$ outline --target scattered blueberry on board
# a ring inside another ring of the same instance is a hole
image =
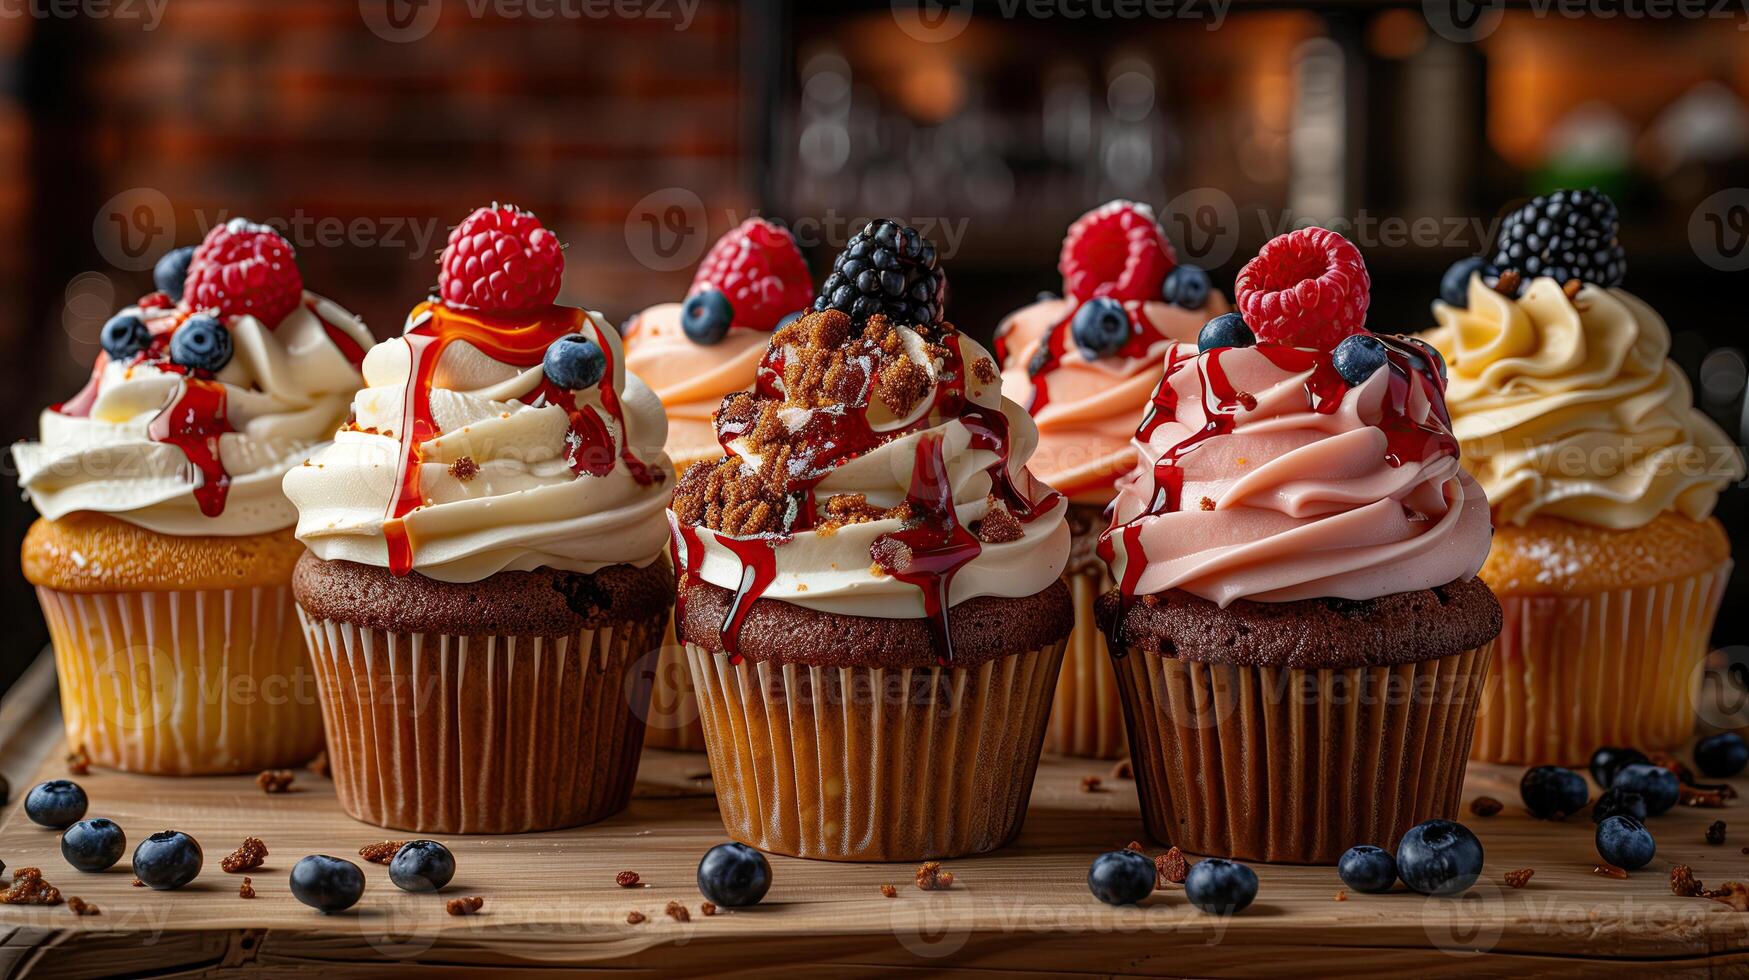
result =
[[[302,903],[325,913],[341,911],[357,903],[365,891],[365,878],[361,869],[350,861],[327,855],[311,855],[298,860],[290,874],[290,889],[294,897]]]
[[[89,803],[85,791],[76,783],[69,780],[57,779],[38,784],[27,795],[24,806],[27,817],[38,825],[58,830],[65,829],[85,816]]]
[[[1106,852],[1096,857],[1090,867],[1087,878],[1088,887],[1094,897],[1105,904],[1118,906],[1138,904],[1153,892],[1157,881],[1157,870],[1153,860],[1138,852],[1126,849]]]
[[[1655,855],[1656,847],[1654,838],[1642,823],[1628,816],[1610,816],[1597,825],[1595,839],[1596,846],[1599,856],[1607,862],[1629,871],[1637,870],[1649,864]]]
[[[1405,885],[1415,891],[1430,895],[1445,896],[1460,894],[1474,885],[1482,873],[1484,853],[1481,843],[1468,828],[1450,820],[1432,819],[1411,828],[1400,842],[1396,856],[1398,872]]]
[[[1398,877],[1396,860],[1390,853],[1381,848],[1371,845],[1356,845],[1345,852],[1338,861],[1338,874],[1345,885],[1358,892],[1374,894],[1389,892],[1394,886]]]
[[[78,821],[63,832],[60,843],[62,855],[71,867],[84,872],[101,872],[115,865],[125,853],[127,841],[122,828],[112,820],[100,817]]]
[[[1198,336],[1198,350],[1204,352],[1212,349],[1230,347],[1250,347],[1255,345],[1256,337],[1239,313],[1226,313],[1209,320],[1201,329]]]
[[[1473,256],[1459,260],[1448,268],[1442,279],[1440,289],[1441,299],[1450,306],[1467,309],[1468,301],[1468,289],[1470,280],[1475,273],[1480,272],[1486,281],[1498,278],[1498,270],[1483,257]]]
[[[734,313],[731,303],[723,293],[716,289],[703,289],[685,300],[682,307],[681,322],[682,330],[689,339],[702,346],[711,346],[719,343],[726,338],[733,323]]]
[[[1612,787],[1601,794],[1593,807],[1593,822],[1599,823],[1612,816],[1626,816],[1643,822],[1648,815],[1644,796],[1618,787]]]
[[[1554,766],[1538,766],[1527,770],[1521,779],[1520,792],[1525,806],[1537,819],[1558,820],[1579,812],[1589,801],[1589,787],[1583,776],[1571,770]]]
[[[1694,748],[1694,762],[1704,775],[1714,778],[1729,778],[1740,774],[1749,763],[1749,743],[1740,735],[1734,732],[1727,732],[1701,739]]]
[[[575,391],[590,387],[600,382],[605,374],[607,363],[605,354],[595,341],[580,334],[568,334],[550,344],[543,358],[543,370],[547,378],[559,387],[569,391]]]
[[[712,847],[702,858],[697,871],[697,886],[705,898],[722,907],[744,907],[756,904],[764,898],[770,888],[772,875],[769,863],[763,854],[750,846],[731,842]]]
[[[1090,360],[1114,355],[1124,347],[1130,336],[1130,324],[1128,315],[1121,303],[1109,297],[1096,297],[1086,301],[1076,311],[1071,322],[1071,334],[1076,344]]]
[[[1670,810],[1678,802],[1680,794],[1680,781],[1674,773],[1662,767],[1645,763],[1638,763],[1626,766],[1616,773],[1612,787],[1639,794],[1644,800],[1648,816],[1657,816]]]
[[[196,315],[187,320],[172,333],[169,348],[171,362],[186,368],[214,373],[221,371],[233,357],[233,340],[229,330],[216,318],[205,315]]]
[[[1197,310],[1203,307],[1211,290],[1210,278],[1202,268],[1189,264],[1179,264],[1165,278],[1163,286],[1163,298],[1169,303],[1188,310]]]
[[[1220,858],[1208,858],[1190,866],[1184,883],[1185,893],[1190,903],[1204,913],[1218,915],[1230,915],[1242,911],[1252,903],[1258,892],[1258,878],[1254,871],[1244,864]]]
[[[100,333],[100,346],[113,361],[124,361],[135,356],[148,347],[152,338],[150,330],[141,318],[132,314],[117,314],[106,322]]]
[[[1605,746],[1596,750],[1590,759],[1589,768],[1592,777],[1603,790],[1611,787],[1617,773],[1623,768],[1629,765],[1650,763],[1650,759],[1637,749]]]
[[[1357,386],[1363,383],[1387,363],[1386,348],[1383,342],[1371,334],[1356,334],[1343,339],[1332,352],[1332,362],[1336,371],[1349,386]]]
[[[203,852],[198,842],[188,834],[177,831],[160,831],[143,840],[134,850],[132,868],[135,877],[154,890],[172,890],[186,885],[198,876],[203,864]]]
[[[392,883],[403,890],[411,892],[433,892],[441,890],[452,880],[455,872],[455,860],[448,848],[439,842],[428,840],[414,840],[406,843],[397,851],[389,865],[389,875]]]
[[[153,274],[154,284],[158,291],[165,293],[172,301],[180,302],[183,295],[188,268],[197,247],[186,246],[171,251],[162,256],[155,265]]]

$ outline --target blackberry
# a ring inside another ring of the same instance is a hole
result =
[[[845,250],[839,254],[814,303],[815,312],[834,308],[850,315],[855,326],[861,328],[873,315],[882,314],[898,325],[929,328],[941,322],[947,292],[946,273],[939,265],[935,247],[915,230],[889,218],[872,221],[851,238]]]
[[[1496,268],[1518,270],[1526,279],[1546,276],[1562,284],[1573,279],[1608,287],[1620,285],[1626,272],[1625,252],[1618,239],[1619,218],[1615,203],[1606,195],[1594,188],[1587,190],[1562,190],[1532,200],[1505,216],[1491,261]]]

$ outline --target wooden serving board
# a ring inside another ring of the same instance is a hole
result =
[[[1108,908],[1090,897],[1084,880],[1091,857],[1141,836],[1134,784],[1110,778],[1107,764],[1048,758],[1040,769],[1025,830],[1017,844],[991,856],[946,862],[956,879],[950,891],[923,892],[914,886],[912,865],[843,865],[773,857],[774,886],[762,906],[703,917],[695,867],[706,848],[724,840],[702,755],[649,751],[630,810],[601,824],[568,831],[509,837],[445,838],[459,860],[456,881],[439,897],[395,890],[382,866],[364,863],[368,890],[355,909],[327,917],[296,903],[287,890],[288,869],[303,854],[328,853],[356,859],[358,847],[395,836],[342,815],[327,780],[300,772],[294,793],[267,796],[250,777],[166,779],[97,771],[78,778],[92,799],[91,814],[115,818],[134,842],[159,829],[184,829],[203,843],[207,865],[195,883],[170,894],[133,887],[126,862],[104,874],[78,874],[59,855],[57,835],[25,820],[18,800],[34,781],[67,775],[51,667],[40,661],[0,707],[0,771],[12,777],[15,799],[0,825],[0,856],[10,868],[37,866],[64,893],[97,904],[101,915],[78,917],[67,907],[0,907],[0,977],[199,976],[548,976],[573,968],[682,975],[763,975],[782,965],[851,977],[887,969],[988,971],[1034,975],[1104,974],[1281,976],[1285,974],[1428,975],[1617,973],[1694,976],[1749,973],[1749,916],[1712,901],[1671,895],[1667,869],[1684,862],[1708,885],[1749,877],[1749,816],[1734,808],[1678,811],[1653,822],[1660,853],[1652,866],[1622,881],[1596,876],[1591,822],[1538,823],[1517,806],[1516,769],[1474,765],[1465,798],[1488,794],[1509,804],[1493,818],[1463,816],[1488,850],[1484,880],[1462,899],[1431,899],[1403,892],[1335,900],[1341,886],[1333,869],[1258,865],[1261,893],[1252,909],[1224,920],[1197,913],[1177,889],[1161,890],[1141,908]],[[258,897],[246,901],[218,862],[248,835],[261,837],[271,852],[265,867],[251,874]],[[452,918],[445,898],[482,895],[482,914]],[[1716,818],[1733,823],[1722,846],[1707,845],[1704,830]],[[1503,885],[1505,872],[1529,866],[1536,875],[1521,891]],[[690,922],[663,914],[670,900],[687,906]],[[641,887],[616,886],[621,870],[638,871]],[[1104,777],[1096,792],[1081,788],[1087,775]],[[634,909],[649,921],[627,923]]]

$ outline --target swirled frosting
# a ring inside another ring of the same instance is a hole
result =
[[[646,565],[658,557],[667,538],[664,510],[672,468],[661,448],[667,431],[661,403],[650,389],[625,369],[619,335],[596,313],[555,306],[534,314],[501,317],[427,302],[411,312],[405,335],[372,347],[364,362],[364,387],[353,400],[354,419],[320,453],[286,475],[285,492],[298,509],[297,535],[318,558],[351,560],[452,582],[477,581],[502,570],[556,569],[589,572],[614,564]],[[597,341],[608,362],[598,385],[566,392],[547,379],[541,363],[548,344],[576,332]]]
[[[1063,571],[1069,545],[1065,500],[1034,479],[1025,464],[1037,446],[1037,430],[1021,407],[1002,397],[996,363],[980,345],[946,327],[932,337],[873,317],[860,336],[848,336],[850,318],[836,311],[810,314],[774,335],[754,390],[725,403],[717,427],[730,459],[693,466],[677,491],[673,515],[677,569],[737,594],[738,609],[763,596],[830,613],[887,618],[944,618],[951,607],[978,596],[1024,597],[1047,589]],[[724,648],[733,653],[734,621],[724,624]]]
[[[1136,458],[1130,439],[1160,377],[1165,351],[1178,342],[1193,342],[1206,321],[1230,310],[1225,298],[1212,289],[1201,310],[1189,310],[1163,302],[1126,302],[1136,339],[1115,357],[1091,357],[1070,338],[1070,325],[1078,303],[1068,298],[1039,300],[1013,313],[998,326],[996,348],[1003,361],[1003,395],[1029,410],[1039,431],[1039,447],[1028,465],[1040,478],[1076,502],[1103,506],[1113,497],[1115,483],[1134,468]]]
[[[167,360],[168,339],[189,313],[163,304],[121,311],[142,318],[155,339],[146,353],[120,362],[100,352],[91,380],[76,397],[41,413],[41,440],[13,446],[22,486],[42,515],[53,520],[77,511],[101,512],[162,534],[236,536],[266,533],[292,526],[297,514],[280,489],[283,476],[306,456],[310,447],[331,437],[361,379],[355,360],[373,340],[363,323],[334,303],[306,292],[301,304],[272,329],[250,314],[227,319],[235,351],[229,362],[214,375],[199,377]],[[209,440],[216,440],[216,459],[210,453]]]
[[[663,404],[668,420],[667,453],[680,469],[700,460],[718,459],[722,454],[711,419],[724,397],[750,387],[772,333],[745,326],[731,329],[719,344],[702,345],[689,339],[681,328],[682,304],[670,303],[649,307],[627,323],[625,342],[627,369],[649,385]]]
[[[1491,543],[1488,504],[1479,486],[1460,469],[1435,370],[1412,346],[1389,344],[1387,364],[1357,386],[1349,387],[1335,371],[1329,353],[1265,343],[1255,347],[1216,349],[1199,354],[1193,345],[1181,345],[1168,353],[1164,377],[1134,442],[1141,462],[1134,477],[1121,485],[1101,548],[1126,597],[1182,590],[1225,606],[1239,599],[1268,602],[1323,598],[1363,600],[1472,578],[1482,566]]]
[[[1640,528],[1667,510],[1701,521],[1712,512],[1721,489],[1744,474],[1742,457],[1725,432],[1693,407],[1692,389],[1681,371],[1667,359],[1671,337],[1665,322],[1645,303],[1624,290],[1584,284],[1571,299],[1553,278],[1534,279],[1516,300],[1471,277],[1467,310],[1436,301],[1433,312],[1439,326],[1423,335],[1447,359],[1450,375],[1448,402],[1465,464],[1486,490],[1498,523],[1523,525],[1540,514],[1613,529]]]

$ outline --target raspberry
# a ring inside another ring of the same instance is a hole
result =
[[[808,308],[814,296],[811,278],[801,253],[787,230],[764,219],[750,218],[718,240],[703,259],[688,294],[693,294],[708,286],[719,290],[730,301],[736,325],[771,331],[785,315]]]
[[[1315,227],[1302,229],[1274,238],[1239,272],[1235,289],[1236,301],[1246,323],[1260,339],[1289,345],[1331,350],[1344,337],[1363,332],[1371,283],[1361,254],[1347,239],[1333,231]]]
[[[1122,301],[1159,299],[1165,278],[1176,264],[1175,255],[1149,206],[1125,200],[1114,200],[1081,216],[1068,230],[1059,258],[1059,270],[1063,276],[1065,295],[1081,300],[1105,295]]]
[[[495,204],[477,209],[452,230],[440,260],[439,289],[441,298],[449,304],[497,313],[513,313],[551,305],[558,296],[563,269],[563,255],[559,241],[533,214],[510,205]]]
[[[190,309],[218,311],[222,316],[252,315],[270,328],[275,326],[301,302],[303,286],[292,246],[272,228],[237,218],[212,229],[192,254],[182,294]]]

